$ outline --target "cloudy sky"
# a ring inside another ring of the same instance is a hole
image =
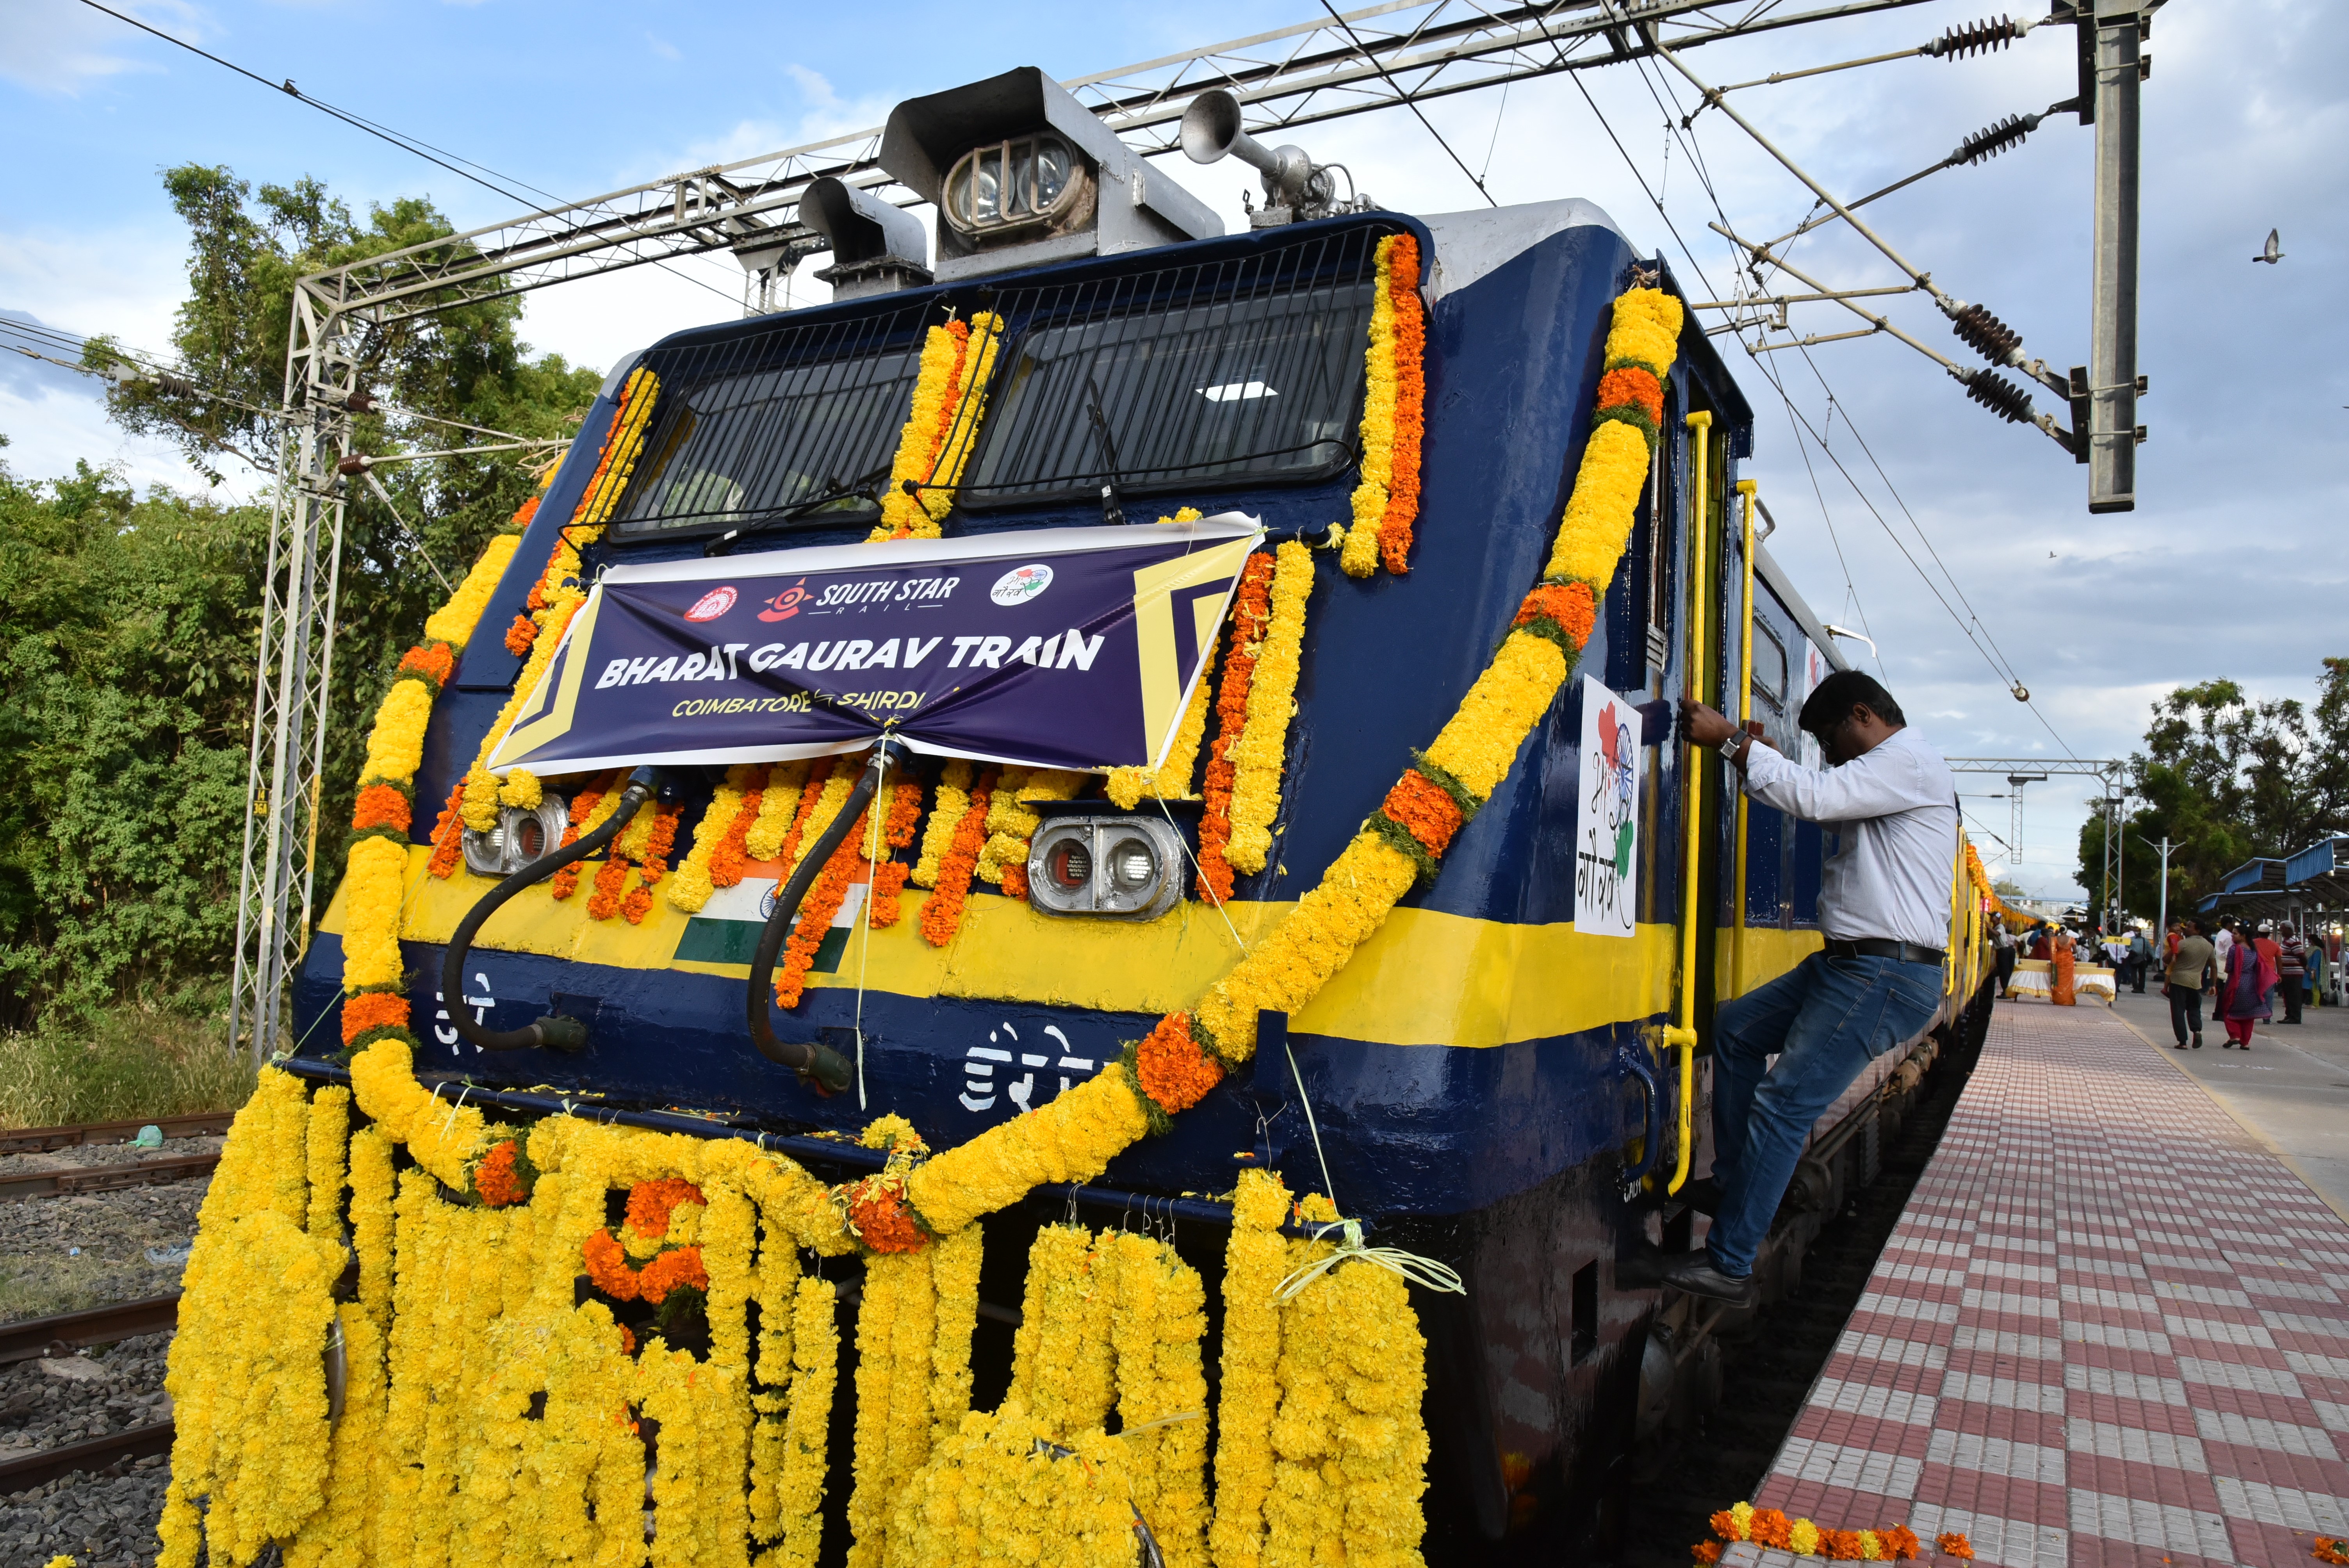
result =
[[[2154,697],[2177,684],[2226,674],[2264,695],[2307,696],[2321,656],[2341,652],[2348,377],[2340,296],[2349,144],[2349,7],[2266,0],[2174,0],[2157,17],[2146,96],[2141,366],[2151,380],[2134,514],[2090,517],[2083,470],[2042,434],[1985,415],[1935,366],[1886,336],[1735,360],[1759,417],[1755,474],[1782,526],[1774,544],[1826,618],[1873,630],[1887,681],[1921,728],[1953,755],[2127,756]],[[392,5],[388,0],[127,0],[119,8],[253,70],[567,198],[879,124],[894,100],[1028,63],[1066,78],[1312,16],[1311,4],[959,5],[898,0],[877,32],[868,6],[623,6],[588,0]],[[509,215],[508,201],[73,0],[9,0],[0,13],[0,314],[160,347],[183,289],[184,237],[157,173],[181,161],[225,164],[257,183],[315,175],[354,205],[424,192],[462,229]],[[1601,203],[1642,248],[1664,248],[1689,287],[1729,288],[1732,257],[1707,221],[1768,237],[1795,225],[1811,196],[1717,113],[1674,140],[1656,94],[1694,101],[1684,82],[1620,66],[1582,78],[1694,256],[1692,267],[1579,91],[1559,77],[1443,99],[1427,115],[1501,203],[1579,195]],[[2063,115],[1994,162],[1944,172],[1868,209],[1877,230],[1953,294],[1985,303],[2058,368],[2085,361],[2091,132]],[[2071,29],[2046,27],[1986,60],[1910,59],[1740,93],[1733,102],[1847,200],[1928,165],[1990,121],[2073,96]],[[734,314],[740,272],[723,256],[567,286],[531,296],[524,328],[533,345],[598,366],[671,329]],[[67,473],[78,458],[117,464],[138,482],[201,486],[169,449],[111,428],[79,378],[0,355],[0,428],[20,477]],[[1345,161],[1386,206],[1427,213],[1482,205],[1476,190],[1408,111],[1343,119],[1296,134],[1319,160]],[[1982,13],[1935,1],[1693,52],[1691,67],[1716,84],[1916,46]],[[2033,785],[2016,863],[2005,800],[1967,801],[1984,853],[2033,891],[2069,894],[2084,786]],[[1844,287],[1899,281],[1871,250],[1830,228],[1803,241],[1796,264]],[[1164,164],[1237,224],[1242,169]],[[1911,295],[1888,306],[1897,323],[1971,364],[1929,302]],[[1795,307],[1798,333],[1857,325],[1833,304]],[[2033,703],[2017,704],[1982,647],[2021,673]],[[2273,226],[2287,255],[2273,268],[2249,262]]]

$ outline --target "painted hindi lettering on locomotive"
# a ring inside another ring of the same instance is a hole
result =
[[[1639,730],[1640,716],[1606,686],[1587,675],[1581,681],[1582,716],[1574,914],[1575,929],[1585,934],[1629,938],[1635,934],[1637,886],[1632,873],[1638,856],[1640,748]]]

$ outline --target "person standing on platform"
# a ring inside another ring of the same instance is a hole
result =
[[[2221,916],[2213,941],[2215,958],[2222,975],[2231,947],[2237,939],[2235,916]]]
[[[2051,1001],[2055,1005],[2068,1006],[2076,1005],[2076,960],[2075,941],[2069,930],[2060,930],[2054,936],[2052,948]]]
[[[2152,949],[2142,929],[2132,932],[2127,949],[2128,972],[2133,994],[2145,994],[2147,975],[2153,962]]]
[[[1898,703],[1871,677],[1856,670],[1830,673],[1804,702],[1797,722],[1820,746],[1827,769],[1805,769],[1709,707],[1684,698],[1680,712],[1691,744],[1716,747],[1739,771],[1746,794],[1798,820],[1825,825],[1838,835],[1838,851],[1826,862],[1818,909],[1825,947],[1781,977],[1720,1006],[1713,1019],[1713,1166],[1709,1186],[1693,1202],[1713,1201],[1714,1219],[1704,1248],[1671,1261],[1663,1281],[1689,1294],[1745,1306],[1758,1299],[1753,1268],[1815,1121],[1876,1057],[1916,1037],[1939,1009],[1951,904],[1951,867],[1960,840],[1955,779],[1942,755],[1908,728]]]
[[[2261,963],[2265,984],[2264,1000],[2268,1008],[2268,1016],[2272,1017],[2276,1009],[2281,974],[2281,946],[2275,939],[2275,928],[2271,922],[2261,921],[2250,943]]]
[[[2256,1022],[2272,1017],[2269,998],[2276,975],[2254,940],[2239,936],[2228,948],[2213,1012],[2223,1026],[2228,1037],[2221,1047],[2249,1050]]]
[[[1996,915],[1992,936],[1997,982],[2001,999],[2012,997],[2012,981],[2017,959],[2017,939],[2002,915]]]
[[[2178,942],[2165,974],[2164,995],[2168,998],[2177,1049],[2183,1050],[2190,1048],[2203,1048],[2201,1004],[2204,991],[2212,984],[2217,970],[2213,944],[2200,934],[2199,923],[2188,918],[2177,925]]]
[[[2295,927],[2287,925],[2280,928],[2277,940],[2278,950],[2279,993],[2283,1007],[2282,1024],[2297,1026],[2302,1024],[2302,997],[2308,969],[2308,945],[2300,936]]]

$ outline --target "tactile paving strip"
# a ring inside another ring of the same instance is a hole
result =
[[[1975,1071],[1830,1360],[1753,1502],[1851,1531],[1905,1522],[1928,1543],[1941,1531],[1966,1532],[1981,1563],[2028,1568],[2098,1565],[2308,1564],[2313,1534],[2349,1536],[2349,1225],[2183,1075],[2103,1008],[2000,1005]],[[1723,1562],[1781,1568],[1792,1555],[1741,1544]]]

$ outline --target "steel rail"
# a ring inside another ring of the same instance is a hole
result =
[[[169,1453],[176,1434],[173,1421],[154,1423],[0,1462],[0,1497],[20,1493],[72,1473],[101,1470],[123,1460]]]
[[[0,1326],[0,1366],[31,1359],[59,1358],[78,1348],[116,1343],[124,1339],[174,1329],[181,1294],[174,1294]]]
[[[226,1111],[160,1117],[141,1120],[109,1121],[0,1130],[0,1154],[35,1152],[86,1144],[100,1145],[132,1141],[143,1126],[156,1125],[167,1139],[226,1133],[235,1113]]]
[[[216,1153],[117,1164],[87,1166],[0,1176],[0,1203],[117,1190],[176,1181],[210,1174],[220,1163],[221,1154]]]

